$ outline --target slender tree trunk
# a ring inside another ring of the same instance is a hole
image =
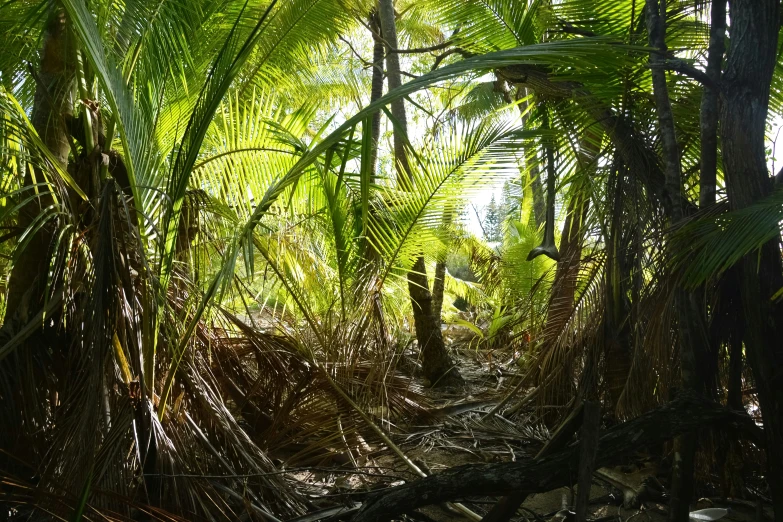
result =
[[[421,359],[424,376],[434,385],[450,385],[462,383],[462,379],[448,354],[442,337],[440,318],[433,315],[432,298],[429,288],[424,257],[418,257],[408,275],[408,283],[417,339],[421,352]],[[378,0],[378,12],[384,40],[387,46],[386,65],[389,91],[401,86],[401,77],[399,59],[397,35],[393,0]],[[401,99],[391,103],[391,113],[396,122],[394,133],[394,150],[398,171],[398,182],[412,190],[410,170],[405,149],[405,137],[407,133],[407,121],[403,99]]]
[[[552,293],[550,297],[545,332],[547,337],[558,334],[573,311],[576,288],[576,280],[580,267],[582,248],[581,226],[586,216],[590,204],[580,195],[576,195],[569,203],[568,211],[563,228],[560,245],[561,258],[558,262]]]
[[[651,53],[650,61],[654,95],[658,116],[662,145],[666,195],[668,199],[669,220],[674,226],[684,218],[685,202],[682,192],[680,154],[676,138],[674,122],[663,63],[667,48],[665,40],[666,30],[666,0],[646,0],[647,26],[650,46],[657,49],[658,53]],[[676,289],[675,294],[679,331],[679,346],[682,387],[703,394],[702,380],[699,375],[697,361],[700,353],[706,353],[706,334],[704,330],[703,311],[696,295],[681,289]],[[671,497],[669,511],[669,520],[673,522],[689,522],[689,506],[694,487],[693,482],[694,459],[697,439],[695,433],[685,433],[675,439],[672,469]]]
[[[382,38],[382,31],[377,10],[373,9],[369,17],[370,27],[372,31],[373,44],[373,56],[370,103],[380,99],[383,93],[384,67],[384,44]],[[381,110],[372,115],[371,128],[371,148],[370,152],[371,180],[375,181],[377,174],[376,170],[377,166],[378,144],[380,136],[381,124]]]
[[[384,41],[387,47],[386,64],[388,91],[391,91],[401,86],[401,72],[399,60],[397,33],[393,0],[378,0],[378,13]],[[405,111],[404,101],[401,99],[391,103],[391,114],[396,121],[393,135],[394,155],[398,165],[398,182],[406,186],[410,184],[410,169],[405,148],[405,135],[407,135],[407,119]]]
[[[731,44],[727,56],[725,73],[722,79],[720,125],[723,160],[729,202],[732,209],[743,209],[771,193],[772,185],[765,161],[765,128],[772,76],[777,58],[777,45],[780,16],[780,2],[773,0],[731,0],[729,4],[731,17],[730,34]],[[739,267],[740,293],[745,320],[744,337],[747,360],[753,372],[763,419],[767,461],[767,480],[771,489],[776,521],[783,522],[783,340],[781,328],[783,324],[783,306],[771,300],[772,294],[783,286],[783,270],[778,239],[773,239],[741,262]]]
[[[699,204],[702,209],[714,204],[716,200],[717,146],[718,112],[718,88],[706,85],[703,90],[700,111],[700,129],[701,141],[700,164],[700,199]],[[725,47],[726,7],[727,0],[714,0],[711,4],[711,16],[710,39],[708,51],[706,74],[716,85],[721,79],[721,69]]]
[[[65,12],[57,7],[50,14],[43,37],[43,45],[31,120],[36,131],[62,167],[67,168],[70,147],[65,117],[71,114],[73,102],[74,74],[74,43],[68,27]],[[26,324],[30,314],[37,312],[42,304],[49,258],[50,232],[46,226],[35,234],[14,265],[10,278],[5,322],[16,319],[21,327]],[[42,210],[53,201],[46,187],[38,186],[40,196],[23,207],[19,212],[18,227],[23,230],[30,226]],[[24,182],[25,187],[33,187],[32,172],[28,169]],[[22,197],[30,197],[33,191],[27,190]],[[43,176],[37,175],[37,182],[41,182]]]
[[[670,215],[671,220],[675,223],[681,220],[683,213],[681,186],[681,167],[672,111],[669,97],[665,71],[663,67],[664,57],[667,48],[665,43],[666,19],[666,0],[646,0],[646,14],[650,46],[657,49],[658,53],[653,52],[650,56],[650,64],[653,83],[653,92],[657,110],[662,145],[666,195],[671,206]]]
[[[632,356],[629,339],[629,328],[623,318],[627,316],[627,306],[624,297],[623,281],[627,279],[628,272],[625,268],[622,257],[622,228],[625,200],[624,195],[627,182],[628,170],[619,151],[615,149],[614,168],[607,187],[608,192],[613,198],[611,213],[611,222],[606,239],[607,247],[607,255],[605,272],[606,286],[606,309],[604,322],[605,354],[605,376],[607,396],[610,406],[606,411],[615,412],[626,385],[632,362]]]
[[[710,37],[708,49],[706,74],[714,85],[704,85],[700,109],[700,175],[699,208],[704,209],[716,204],[716,188],[718,151],[719,91],[717,86],[721,78],[721,71],[725,49],[726,10],[727,0],[713,0],[710,7]],[[718,445],[717,461],[721,474],[724,495],[735,497],[744,489],[739,478],[735,463],[741,463],[742,448],[734,433],[718,432],[712,434]],[[719,385],[718,364],[721,338],[711,335],[709,349],[704,355],[704,361],[698,361],[704,375],[704,383],[706,394],[715,400],[718,396]],[[736,362],[734,348],[738,343],[740,351],[739,369],[741,373],[741,338],[737,337],[734,330],[730,337],[730,362],[729,395],[731,395],[732,371]],[[718,291],[726,296],[725,290],[734,278],[724,279],[719,284]],[[737,322],[736,314],[732,313],[732,317],[726,317],[728,322]],[[704,285],[697,290],[702,295],[706,295],[706,289]],[[712,309],[712,325],[716,322],[716,310]]]
[[[370,12],[368,18],[369,26],[374,44],[373,51],[370,104],[381,98],[383,94],[384,64],[384,46],[379,17],[377,9],[373,8]],[[378,170],[377,162],[379,141],[381,129],[381,111],[377,111],[372,116],[370,130],[371,135],[370,140],[369,160],[370,168],[370,184],[376,183]],[[364,258],[368,266],[375,265],[381,256],[374,246],[376,238],[368,237],[364,239]],[[382,311],[379,302],[375,300],[375,313],[382,317]],[[367,229],[370,235],[372,230]],[[372,207],[368,211],[373,212]]]

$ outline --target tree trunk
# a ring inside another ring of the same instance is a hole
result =
[[[44,326],[40,324],[14,355],[0,361],[0,401],[3,405],[0,417],[0,454],[11,457],[0,459],[0,467],[13,474],[29,479],[32,468],[39,477],[42,470],[27,466],[40,463],[41,442],[46,445],[41,427],[49,414],[44,412],[48,400],[49,413],[59,407],[60,399],[55,381],[46,378],[53,373],[58,383],[67,378],[68,361],[61,355],[70,342],[58,327],[49,327],[50,321],[56,321],[59,310],[55,310]],[[42,141],[63,169],[67,169],[70,147],[65,118],[72,114],[74,79],[74,42],[64,10],[53,6],[44,29],[31,122]],[[27,325],[34,315],[43,307],[52,238],[52,227],[44,226],[35,233],[14,264],[10,273],[2,337],[11,336]],[[32,225],[43,209],[53,204],[53,198],[47,186],[41,184],[43,176],[39,170],[36,174],[38,197],[25,204],[18,213],[17,226],[22,232]],[[23,183],[25,189],[20,198],[33,197],[33,172],[28,168]],[[47,429],[45,437],[52,436]]]
[[[384,46],[382,38],[382,31],[377,10],[373,9],[369,17],[369,21],[372,32],[373,44],[373,56],[370,103],[374,102],[382,97],[383,91],[384,67]],[[381,124],[381,111],[378,111],[372,115],[371,128],[370,170],[371,182],[375,181],[377,174],[376,167],[377,169],[378,144],[380,136]]]
[[[373,48],[373,56],[370,99],[371,104],[381,98],[383,94],[384,64],[384,46],[379,17],[377,9],[373,8],[369,14],[368,20],[372,38],[374,43]],[[370,184],[376,183],[378,168],[377,162],[379,141],[381,129],[381,111],[377,111],[372,115],[370,129],[370,145],[369,156]],[[368,228],[368,237],[364,238],[363,256],[367,266],[375,266],[380,258],[380,254],[374,246],[378,238],[371,237],[373,233]],[[379,317],[383,315],[377,299],[373,305]],[[374,212],[371,205],[368,212]]]
[[[425,376],[433,385],[450,385],[462,383],[462,379],[448,354],[442,337],[440,319],[433,314],[432,299],[428,283],[424,258],[419,256],[408,275],[408,283],[417,339],[421,352],[422,369]],[[378,0],[378,12],[384,40],[387,45],[386,64],[389,92],[401,86],[401,79],[395,17],[393,0]],[[391,114],[395,120],[394,139],[394,154],[397,165],[398,183],[412,190],[411,183],[410,170],[405,149],[405,136],[407,132],[407,121],[403,99],[391,103]]]
[[[623,283],[630,274],[623,261],[622,228],[625,200],[624,195],[628,172],[619,150],[615,150],[614,167],[607,184],[607,193],[612,195],[610,226],[605,240],[607,245],[606,267],[604,271],[606,310],[604,316],[604,357],[605,363],[604,376],[606,396],[610,406],[605,410],[614,416],[626,385],[632,362],[632,353],[628,323],[622,319],[629,314],[624,293]]]
[[[434,317],[441,318],[442,314],[442,308],[445,289],[446,259],[443,253],[436,262],[432,294],[433,294],[432,309],[432,313]]]
[[[701,140],[700,163],[700,196],[699,205],[702,210],[715,203],[716,199],[717,145],[718,109],[718,89],[705,84],[703,90],[700,111],[700,132]],[[714,0],[711,4],[711,23],[706,72],[707,76],[717,85],[720,81],[722,64],[725,47],[726,7],[727,0]]]
[[[730,0],[730,46],[727,57],[721,92],[721,140],[728,198],[732,209],[743,209],[771,193],[772,186],[765,160],[765,128],[772,75],[775,66],[780,15],[780,2],[773,0]],[[739,271],[741,301],[745,320],[744,337],[747,359],[753,373],[758,392],[766,439],[767,479],[771,490],[776,522],[783,522],[783,343],[779,324],[783,324],[783,306],[771,300],[771,295],[783,286],[783,270],[777,237],[740,262]]]
[[[393,0],[378,0],[378,15],[384,41],[387,47],[385,56],[388,86],[388,92],[401,86],[401,72],[399,60],[397,33]],[[405,148],[405,137],[407,133],[407,119],[403,100],[399,99],[391,103],[391,115],[396,120],[393,134],[394,156],[397,163],[398,175],[398,182],[408,187],[410,183],[410,169]]]
[[[544,331],[547,339],[551,341],[559,334],[573,311],[578,275],[581,263],[582,244],[581,229],[589,207],[589,203],[582,195],[576,194],[569,203],[568,212],[562,229],[560,247],[561,258],[557,264],[556,273],[552,288]]]
[[[70,146],[65,117],[72,114],[74,81],[74,46],[73,37],[68,28],[65,12],[59,8],[53,10],[47,22],[43,37],[43,45],[31,120],[35,130],[63,168],[67,168]],[[50,232],[46,226],[34,235],[15,263],[10,276],[5,321],[6,325],[16,321],[20,327],[28,322],[29,316],[40,308],[43,301],[49,258]],[[23,207],[18,215],[18,226],[22,231],[29,227],[42,210],[53,202],[46,186],[38,186],[40,196]],[[32,172],[28,169],[24,182],[25,187],[33,187]],[[23,197],[31,196],[32,192],[27,190]],[[36,177],[39,184],[42,180],[40,173]]]
[[[677,143],[673,115],[663,65],[667,49],[665,40],[666,30],[666,0],[646,0],[647,25],[650,45],[658,51],[650,54],[650,61],[653,84],[653,92],[657,110],[662,145],[668,217],[671,224],[676,225],[684,218],[685,200],[682,194],[681,168],[679,147]],[[698,354],[706,351],[706,335],[704,331],[703,311],[699,307],[696,295],[683,289],[675,289],[675,305],[677,309],[681,376],[681,387],[699,393],[703,391],[697,364]],[[694,490],[693,477],[696,442],[696,433],[686,433],[675,439],[672,465],[671,498],[669,508],[669,520],[673,522],[688,522],[690,501]]]

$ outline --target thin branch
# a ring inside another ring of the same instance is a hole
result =
[[[560,20],[561,32],[567,34],[571,34],[578,35],[586,37],[595,37],[600,36],[592,31],[585,30],[574,26],[572,23]]]
[[[371,67],[375,65],[375,64],[371,62],[364,59],[355,49],[350,42],[341,35],[337,37],[347,45],[354,56],[366,67]]]
[[[650,68],[662,66],[664,69],[680,73],[695,80],[704,85],[714,89],[719,89],[719,84],[704,72],[689,64],[683,60],[675,58],[666,59],[662,64],[654,65],[650,63]]]
[[[487,234],[482,222],[482,219],[476,206],[472,203],[471,202],[471,206],[477,218],[480,229],[481,228],[483,236],[486,238]],[[490,413],[494,413],[494,411]]]
[[[474,56],[475,54],[458,47],[457,48],[453,48],[439,55],[437,55],[435,61],[432,66],[431,71],[435,70],[445,58],[453,54],[460,54],[464,58],[468,58]]]

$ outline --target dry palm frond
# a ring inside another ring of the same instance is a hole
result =
[[[553,326],[551,331],[544,331],[544,336],[534,368],[541,388],[538,400],[541,405],[561,404],[564,397],[571,397],[580,369],[596,371],[596,368],[586,368],[583,358],[592,351],[603,347],[602,336],[603,332],[605,288],[603,274],[605,265],[603,256],[598,255],[591,260],[584,260],[576,281],[580,290],[573,307],[566,316],[556,318],[559,329]]]

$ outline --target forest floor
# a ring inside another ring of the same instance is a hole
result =
[[[534,457],[550,437],[549,431],[530,408],[517,413],[511,418],[488,414],[508,392],[519,371],[511,354],[483,353],[468,349],[453,350],[466,386],[459,390],[420,388],[430,402],[432,415],[408,423],[389,426],[394,441],[414,463],[429,475],[455,466],[480,463],[514,461],[521,457]],[[316,522],[320,520],[349,520],[369,492],[396,486],[419,478],[399,457],[382,445],[373,446],[362,441],[363,449],[356,452],[361,457],[353,458],[360,471],[327,469],[320,471],[294,474],[292,478],[307,492],[314,505],[324,509],[319,514],[313,513],[289,522]],[[587,519],[596,522],[665,522],[668,518],[667,497],[665,491],[669,472],[659,464],[662,459],[645,453],[640,453],[622,467],[600,469],[594,474]],[[751,500],[721,499],[716,484],[706,483],[696,493],[703,496],[692,506],[693,510],[714,507],[730,508],[729,514],[721,520],[729,522],[761,522],[772,519],[772,505]],[[514,520],[536,522],[574,520],[566,514],[573,505],[574,489],[565,487],[545,493],[532,495],[526,499]],[[469,519],[446,505],[423,508],[401,520],[444,521]],[[463,504],[480,516],[487,513],[499,498],[471,498]],[[341,512],[334,507],[345,506]]]

